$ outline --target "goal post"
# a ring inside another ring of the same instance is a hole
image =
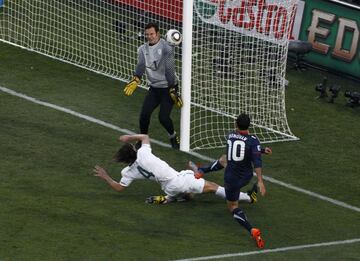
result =
[[[191,119],[191,89],[192,67],[192,49],[193,17],[193,1],[187,1],[185,0],[183,6],[183,27],[182,60],[182,77],[181,81],[182,91],[181,95],[183,100],[183,106],[181,110],[180,133],[180,150],[185,151],[190,151]]]
[[[285,103],[285,79],[288,45],[295,13],[296,0],[240,0],[236,1],[216,0],[208,0],[198,1],[194,0],[193,10],[192,57],[190,131],[189,148],[195,149],[223,147],[225,143],[225,137],[235,126],[235,119],[242,112],[248,113],[252,121],[250,132],[258,136],[263,143],[296,140],[299,139],[292,134],[287,121]]]
[[[180,125],[175,121],[176,130],[180,128],[181,150],[185,151],[198,149],[223,147],[225,143],[225,136],[234,126],[234,121],[237,115],[242,112],[248,113],[252,120],[251,132],[259,137],[262,142],[271,142],[296,140],[288,125],[285,107],[285,75],[289,37],[297,0],[146,0],[2,0],[0,7],[0,41],[8,43],[126,82],[131,79],[136,63],[137,49],[144,41],[143,31],[146,23],[155,21],[159,24],[162,36],[169,29],[177,29],[183,33],[183,44],[179,47],[175,47],[177,73],[181,82],[181,91],[184,104],[181,113]],[[144,80],[141,87],[147,88]]]

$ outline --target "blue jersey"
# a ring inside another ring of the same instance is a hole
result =
[[[225,179],[227,178],[231,179],[236,178],[252,177],[253,173],[253,168],[257,168],[262,167],[261,153],[261,149],[260,142],[256,136],[247,134],[241,134],[235,131],[228,135],[227,142],[227,166],[225,170]]]

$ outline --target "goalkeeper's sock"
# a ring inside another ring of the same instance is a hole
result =
[[[233,213],[233,218],[246,229],[251,233],[251,229],[253,228],[251,224],[249,223],[245,214],[240,208],[237,208],[233,210],[232,215]]]
[[[217,160],[211,163],[211,164],[199,167],[198,169],[204,173],[213,172],[211,171],[216,171],[220,170],[224,168],[220,163],[219,160]]]

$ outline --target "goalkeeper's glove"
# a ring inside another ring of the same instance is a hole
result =
[[[181,108],[183,104],[183,102],[178,92],[178,85],[173,86],[175,87],[170,87],[169,90],[169,94],[175,105],[179,108]]]
[[[134,76],[132,80],[125,86],[124,90],[124,94],[127,96],[128,96],[132,95],[135,90],[140,82],[140,79],[136,76]]]

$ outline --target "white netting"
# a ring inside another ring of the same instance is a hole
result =
[[[194,5],[192,90],[191,92],[193,105],[191,109],[191,148],[203,148],[224,147],[224,136],[234,127],[235,118],[242,112],[250,113],[253,125],[250,131],[257,135],[262,142],[271,142],[297,139],[291,132],[287,123],[285,107],[285,76],[288,40],[291,22],[294,15],[294,5],[296,1],[291,0],[223,1],[210,1],[196,1]]]
[[[224,146],[224,138],[227,132],[234,127],[234,119],[239,113],[244,111],[250,114],[254,124],[252,131],[264,142],[279,141],[297,139],[292,134],[287,123],[285,111],[284,83],[287,48],[287,36],[295,0],[250,0],[246,1],[234,0],[194,0],[192,84],[190,148],[210,148]],[[136,63],[136,50],[144,41],[143,30],[146,23],[155,21],[159,24],[162,34],[172,28],[182,30],[182,0],[150,0],[146,1],[134,0],[5,0],[0,10],[0,40],[14,44],[82,67],[126,82],[130,80]],[[181,47],[176,47],[176,55],[179,75],[181,76]],[[250,24],[254,18],[255,24]]]
[[[165,9],[168,16],[178,17],[178,8],[170,4],[162,4],[162,8],[155,8],[151,6],[153,0],[146,4],[138,4],[139,8],[125,3],[130,2],[143,2],[141,1],[117,0],[5,0],[3,6],[0,10],[0,39],[4,40],[31,50],[51,56],[128,82],[132,77],[137,58],[136,50],[145,40],[143,33],[146,22],[158,22],[162,34],[171,28],[179,28],[179,22],[162,17]],[[153,10],[152,13],[143,10]]]

